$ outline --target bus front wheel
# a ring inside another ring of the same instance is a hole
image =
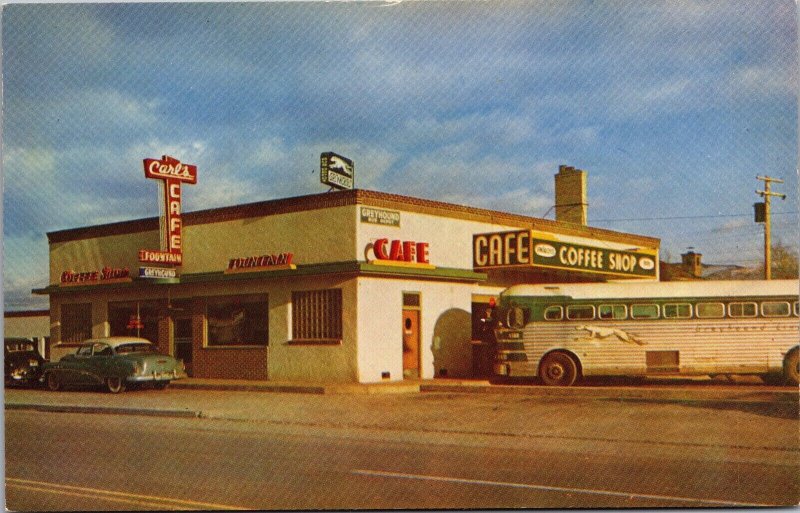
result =
[[[541,361],[539,371],[539,376],[545,385],[554,386],[570,386],[574,384],[577,379],[578,375],[577,365],[573,358],[567,354],[559,351],[548,353]]]
[[[786,356],[784,363],[784,374],[787,384],[797,386],[800,382],[800,361],[799,357],[800,353],[799,349],[794,349]]]

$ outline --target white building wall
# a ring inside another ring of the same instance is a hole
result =
[[[464,283],[360,277],[358,281],[358,333],[359,343],[358,356],[359,382],[381,382],[383,372],[389,372],[391,381],[403,379],[402,327],[403,293],[419,293],[421,298],[420,333],[421,368],[420,377],[427,379],[440,375],[440,371],[444,369],[447,377],[469,377],[472,369],[471,348],[471,299],[475,285]]]

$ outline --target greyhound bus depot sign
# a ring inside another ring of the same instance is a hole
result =
[[[527,267],[573,271],[632,277],[656,277],[657,267],[657,250],[651,249],[620,250],[556,240],[552,235],[531,230],[512,231],[473,235],[473,266],[475,270],[480,270]]]
[[[153,159],[143,159],[145,177],[158,180],[160,193],[160,250],[154,250],[140,249],[139,254],[139,261],[143,263],[152,263],[172,265],[182,265],[182,231],[181,208],[181,183],[196,184],[197,180],[197,166],[183,163],[172,157],[164,155],[161,160]]]

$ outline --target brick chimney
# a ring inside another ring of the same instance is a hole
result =
[[[687,253],[681,254],[682,261],[682,265],[685,271],[696,278],[700,278],[702,275],[702,266],[701,262],[702,254],[690,250]]]
[[[559,221],[583,225],[587,224],[588,201],[587,196],[587,172],[567,165],[560,165],[559,173],[555,175],[555,220]]]

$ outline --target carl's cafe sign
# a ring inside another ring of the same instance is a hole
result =
[[[642,277],[656,277],[657,269],[657,250],[653,249],[619,250],[555,240],[552,235],[530,230],[513,231],[481,234],[473,235],[473,266],[475,270],[529,267],[595,273],[619,276]]]

